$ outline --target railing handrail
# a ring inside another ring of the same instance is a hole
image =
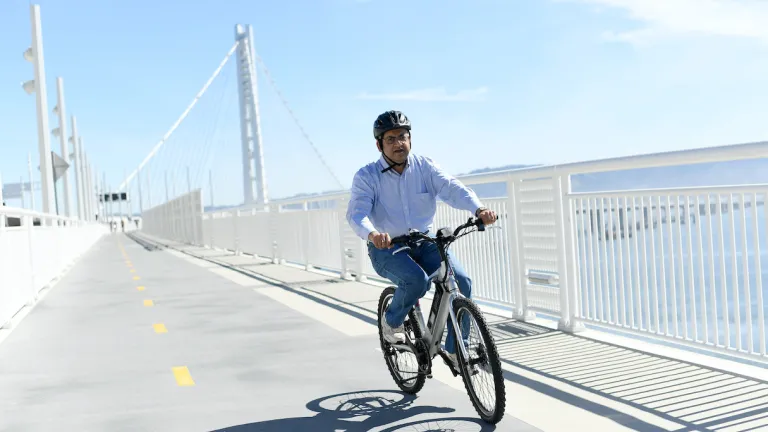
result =
[[[43,219],[61,220],[65,221],[80,222],[81,220],[76,218],[31,210],[20,208],[5,206],[0,206],[0,214],[9,217],[15,217],[28,216],[37,217]]]
[[[768,183],[761,183],[757,184],[698,186],[687,187],[634,189],[585,192],[570,193],[566,195],[571,198],[592,198],[596,197],[607,198],[612,198],[628,196],[653,195],[679,195],[702,194],[735,191],[742,193],[764,193],[768,192]]]
[[[717,162],[754,159],[768,157],[768,141],[755,142],[697,148],[608,158],[586,161],[580,161],[561,164],[542,165],[458,176],[456,178],[469,183],[486,183],[504,180],[521,176],[538,175],[569,175],[649,168]]]
[[[455,177],[468,185],[487,183],[504,182],[509,180],[534,178],[561,175],[588,174],[593,173],[646,168],[753,159],[768,157],[768,141],[755,142],[670,151],[608,158],[559,164],[542,165],[471,174],[459,175]],[[286,205],[341,199],[349,195],[349,190],[298,197],[290,197],[271,200],[269,204]],[[233,207],[231,211],[252,209],[254,205]]]
[[[625,156],[536,167],[525,168],[517,171],[537,172],[550,170],[560,175],[583,174],[622,170],[650,168],[728,161],[755,159],[768,157],[768,141],[755,142],[698,148]]]

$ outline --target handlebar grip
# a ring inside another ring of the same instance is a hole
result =
[[[410,238],[410,237],[406,235],[401,235],[403,236],[398,236],[390,239],[390,243],[394,244],[395,243],[400,243],[408,241]]]

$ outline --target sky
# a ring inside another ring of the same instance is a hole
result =
[[[262,69],[257,76],[263,152],[269,199],[330,190],[349,187],[356,170],[379,157],[372,135],[372,123],[378,114],[389,109],[403,110],[413,123],[413,152],[431,157],[450,173],[461,174],[474,169],[512,164],[552,164],[656,152],[760,141],[768,137],[768,2],[744,0],[293,0],[278,1],[226,0],[108,2],[103,0],[40,1],[49,112],[56,103],[56,77],[63,77],[68,115],[75,115],[86,152],[99,175],[114,189],[136,168],[185,110],[234,44],[234,26],[239,23],[253,26],[255,48],[292,111],[287,110]],[[186,191],[186,166],[190,167],[192,188],[202,186],[208,200],[209,170],[217,206],[242,201],[241,147],[234,61],[229,62],[150,165],[143,192],[154,206],[165,196],[164,172],[169,172],[171,195]],[[33,77],[32,65],[21,56],[30,43],[29,1],[1,0],[0,17],[0,173],[6,183],[27,179],[27,154],[32,154],[34,171],[39,163],[35,98],[22,90],[21,83]],[[328,171],[292,118],[291,111],[333,173]],[[61,153],[59,140],[51,135],[51,150]],[[58,126],[58,119],[50,113],[49,128]]]

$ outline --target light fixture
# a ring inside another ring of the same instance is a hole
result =
[[[32,47],[29,47],[23,54],[24,59],[31,62],[34,60],[34,54],[32,50]]]
[[[34,79],[22,83],[22,86],[25,92],[30,95],[35,92],[36,87]]]
[[[57,128],[52,129],[51,133],[52,131],[53,136],[58,137],[60,136],[60,129],[59,127],[55,127]]]

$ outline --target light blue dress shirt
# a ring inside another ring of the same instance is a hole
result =
[[[411,153],[408,157],[407,164],[402,174],[392,169],[384,173],[380,171],[390,166],[382,156],[378,161],[370,163],[358,170],[354,177],[346,217],[349,224],[359,237],[367,241],[370,232],[388,233],[392,237],[408,233],[409,229],[416,229],[422,232],[432,229],[438,197],[452,207],[469,211],[473,214],[482,205],[476,194],[455,178],[442,170],[438,165],[429,158]]]

